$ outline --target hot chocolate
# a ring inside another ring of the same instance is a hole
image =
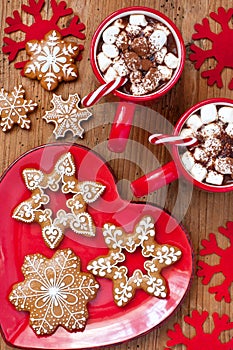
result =
[[[128,78],[128,82],[122,87],[119,90],[126,94],[137,96],[141,96],[153,93],[170,81],[180,62],[174,37],[167,26],[154,18],[141,14],[132,14],[118,19],[109,25],[103,32],[97,50],[97,63],[100,71],[104,78],[107,82],[115,79],[119,76]]]
[[[233,184],[233,107],[226,105],[210,103],[202,107],[191,115],[187,120],[180,134],[185,137],[194,136],[197,140],[197,145],[188,148],[188,150],[181,154],[181,159],[183,164],[186,169],[197,181],[212,185],[223,186]]]

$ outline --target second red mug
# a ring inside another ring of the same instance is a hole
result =
[[[161,167],[137,179],[131,183],[131,188],[135,196],[141,197],[157,190],[182,176],[195,186],[203,190],[211,192],[225,192],[233,190],[233,157],[231,157],[233,154],[233,100],[222,98],[212,98],[201,102],[193,106],[181,116],[176,125],[174,131],[174,135],[180,135],[186,126],[187,121],[191,116],[195,116],[196,123],[200,123],[199,127],[203,126],[203,131],[201,131],[206,133],[203,137],[205,144],[199,148],[194,157],[190,153],[190,158],[194,163],[196,158],[200,168],[193,163],[202,177],[201,171],[205,172],[205,166],[201,165],[199,161],[201,156],[204,157],[201,153],[208,145],[208,153],[212,149],[215,155],[209,158],[209,161],[218,159],[218,168],[220,168],[220,175],[215,169],[211,170],[213,181],[217,182],[225,177],[228,177],[228,182],[217,184],[209,183],[205,180],[198,180],[199,174],[195,178],[192,173],[184,165],[182,161],[182,153],[181,148],[176,145],[172,145],[172,151],[171,153],[173,160]],[[201,111],[209,113],[205,118],[204,122],[198,120]],[[212,169],[207,159],[203,159],[207,169]],[[227,140],[221,143],[221,138],[224,133]],[[215,116],[215,111],[220,111],[221,107],[220,117]],[[218,134],[215,138],[216,132]]]

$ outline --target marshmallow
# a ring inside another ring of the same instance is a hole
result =
[[[191,115],[188,119],[186,123],[186,125],[195,131],[197,131],[203,124],[199,116],[195,114]]]
[[[150,25],[148,25],[143,29],[143,33],[145,36],[146,37],[150,36],[153,32],[154,31],[154,27]]]
[[[106,56],[103,52],[100,52],[97,56],[97,60],[99,68],[102,71],[100,72],[105,72],[112,63],[112,60]]]
[[[196,147],[194,152],[193,155],[194,157],[197,161],[206,162],[210,159],[209,158],[206,152],[202,148]]]
[[[186,170],[189,171],[191,170],[195,163],[194,157],[192,156],[191,152],[187,151],[182,155],[181,160],[182,158],[182,162]]]
[[[204,137],[211,137],[220,135],[221,131],[221,127],[215,123],[211,123],[206,125],[201,129],[201,135]]]
[[[201,165],[202,164],[196,163],[192,168],[190,172],[191,172],[192,175],[197,181],[202,182],[205,178],[207,174],[207,172],[206,168]]]
[[[153,48],[157,51],[161,50],[164,45],[166,44],[167,40],[167,36],[164,31],[159,30],[155,30],[151,35],[149,38],[149,40]]]
[[[208,124],[217,120],[218,118],[218,114],[217,109],[215,104],[208,104],[202,107],[201,106],[200,112],[201,120],[203,123],[204,124]]]
[[[130,73],[130,72],[126,64],[125,65],[125,61],[121,58],[116,60],[115,59],[113,66],[112,66],[114,69],[118,74],[118,75],[122,77],[125,76]]]
[[[159,22],[157,23],[153,26],[157,29],[164,31],[167,36],[170,34],[170,30],[166,26]]]
[[[164,60],[165,56],[167,53],[167,47],[165,46],[161,48],[161,50],[156,52],[154,56],[155,60],[158,64],[162,64]]]
[[[167,53],[164,59],[164,62],[168,68],[174,69],[177,68],[177,67],[179,63],[179,59],[174,54],[170,52],[171,53]]]
[[[166,66],[160,65],[157,68],[160,74],[161,74],[161,78],[163,81],[170,80],[172,76],[173,72],[174,71]]]
[[[129,20],[129,22],[131,25],[135,25],[144,27],[149,23],[146,20],[145,16],[141,14],[133,14],[135,15],[130,15]]]
[[[193,130],[190,128],[183,128],[180,133],[180,136],[183,137],[193,137],[194,133],[193,135]]]
[[[107,44],[114,44],[118,35],[120,32],[120,28],[116,26],[113,25],[113,26],[108,27],[103,33],[102,35],[103,41]]]
[[[122,20],[124,19],[118,19],[114,21],[113,25],[118,27],[122,29],[125,28],[126,24],[127,23]]]
[[[131,86],[131,90],[132,94],[136,96],[144,95],[148,92],[147,91],[145,88],[143,83],[139,83],[137,84],[132,84]]]
[[[229,137],[230,136],[232,139],[233,137],[233,123],[229,123],[225,130],[225,131]]]
[[[135,70],[139,70],[141,67],[141,60],[140,58],[135,52],[131,51],[125,51],[122,57],[124,60],[128,68],[129,69],[133,71]]]
[[[141,27],[139,26],[128,24],[125,28],[126,31],[130,34],[134,36],[139,35],[141,32]]]
[[[215,166],[215,170],[222,174],[233,174],[233,158],[227,157],[223,158],[220,158],[216,159]]]
[[[220,139],[213,137],[209,137],[211,138],[207,138],[203,146],[206,152],[207,153],[213,157],[218,155],[222,148],[222,144]]]
[[[116,46],[122,50],[124,50],[128,48],[128,37],[125,31],[121,31],[121,32],[116,39],[115,44]]]
[[[226,107],[221,107],[218,112],[219,118],[222,122],[227,123],[233,123],[233,109],[232,107],[228,107],[224,106]]]
[[[224,178],[222,174],[218,174],[217,172],[213,171],[209,171],[207,176],[206,178],[206,182],[214,185],[222,185],[223,181]]]
[[[111,58],[116,58],[119,54],[119,50],[116,46],[112,44],[108,44],[104,43],[102,46],[103,53],[108,57]]]
[[[143,80],[143,81],[145,88],[148,92],[153,91],[159,84],[160,79],[161,81],[161,75],[159,71],[155,68],[150,68],[150,69],[146,74]]]
[[[142,72],[138,70],[134,70],[136,71],[132,71],[130,74],[130,81],[133,83],[131,84],[136,84],[141,83],[142,79]]]
[[[107,82],[109,82],[116,79],[118,75],[116,71],[115,71],[113,67],[110,66],[104,76],[104,80]]]

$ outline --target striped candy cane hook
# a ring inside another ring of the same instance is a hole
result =
[[[118,89],[118,88],[122,86],[127,82],[127,78],[122,77],[118,77],[114,80],[109,82],[102,85],[98,88],[84,97],[82,100],[82,102],[83,106],[88,107],[89,107],[95,104],[103,97]]]
[[[182,146],[194,146],[198,144],[198,140],[194,137],[186,137],[170,135],[162,134],[154,134],[149,137],[149,142],[156,145],[168,143],[173,145]]]

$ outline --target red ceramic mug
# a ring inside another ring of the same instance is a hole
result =
[[[154,9],[141,6],[136,6],[120,9],[113,13],[103,20],[97,29],[92,39],[90,56],[92,68],[94,73],[101,84],[107,83],[105,82],[103,73],[100,71],[97,60],[97,56],[100,43],[104,30],[117,20],[134,14],[141,14],[153,19],[161,23],[168,28],[171,33],[175,43],[179,62],[177,67],[174,71],[170,80],[153,92],[145,95],[139,96],[132,95],[125,93],[119,89],[114,91],[114,95],[118,96],[122,101],[119,106],[115,116],[109,139],[109,143],[108,145],[110,149],[116,152],[122,152],[126,145],[133,119],[135,107],[137,102],[144,102],[159,98],[168,92],[177,82],[184,68],[185,56],[185,48],[182,36],[173,22],[163,14]]]
[[[160,168],[153,171],[137,179],[131,183],[131,188],[135,196],[140,197],[148,194],[155,191],[177,179],[181,176],[185,178],[191,183],[197,187],[203,190],[211,192],[225,192],[233,190],[233,178],[229,184],[224,185],[214,185],[206,182],[200,181],[193,177],[191,173],[187,170],[182,162],[181,157],[181,148],[175,145],[172,145],[172,158],[174,159]],[[232,107],[232,115],[229,117],[232,121],[227,123],[232,129],[231,139],[233,144],[233,100],[228,99],[224,98],[213,98],[211,99],[205,100],[195,105],[185,112],[178,121],[175,127],[174,132],[174,136],[180,135],[181,131],[183,130],[186,123],[190,116],[195,115],[199,113],[202,107],[207,106],[214,105],[218,108],[223,107]],[[233,168],[233,161],[232,163],[232,170]],[[212,127],[210,125],[209,129]]]

